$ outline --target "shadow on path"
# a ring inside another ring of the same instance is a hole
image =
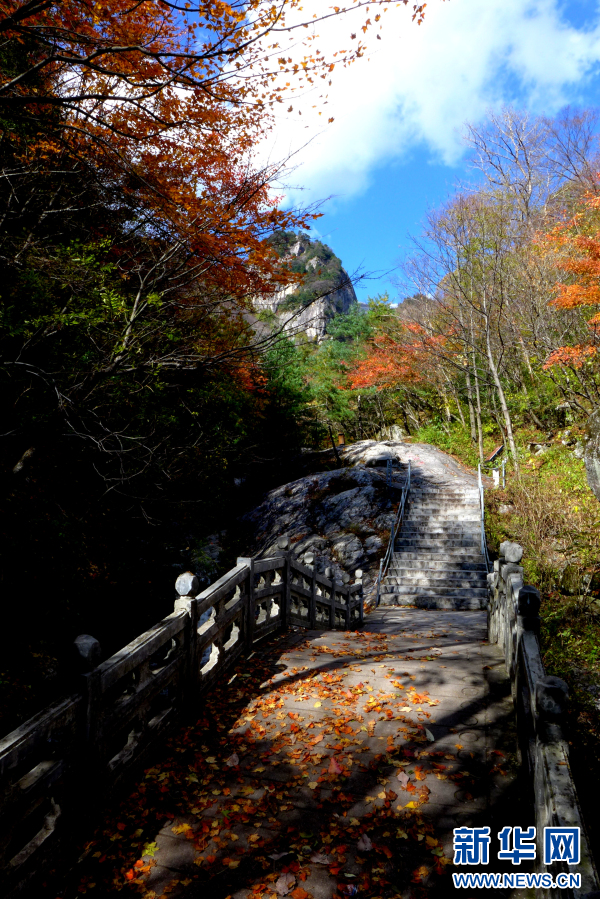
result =
[[[531,824],[527,787],[517,777],[516,738],[508,679],[498,649],[485,642],[485,613],[388,610],[368,616],[364,632],[292,631],[266,642],[208,697],[197,721],[172,735],[163,754],[122,802],[107,809],[104,822],[67,879],[53,883],[48,899],[120,894],[221,899],[262,899],[287,895],[295,899],[346,897],[438,897],[451,891],[452,828],[459,826],[490,826],[493,837],[506,824]]]

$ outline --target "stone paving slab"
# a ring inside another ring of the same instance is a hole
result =
[[[144,830],[143,845],[155,844],[154,856],[132,849],[142,861],[123,875],[147,899],[167,896],[184,899],[275,899],[282,894],[297,899],[344,897],[442,897],[455,890],[450,879],[454,826],[490,826],[493,835],[506,824],[528,826],[533,817],[517,773],[515,725],[507,675],[498,648],[485,643],[485,613],[387,609],[368,616],[363,633],[296,631],[265,643],[250,662],[243,660],[214,702],[210,720],[173,737],[171,746],[180,774],[172,776],[172,758],[150,770],[138,795],[155,789],[161,809],[154,832]],[[82,863],[85,883],[100,882],[91,851]],[[80,884],[73,896],[89,891]],[[68,890],[54,895],[71,899]],[[486,870],[503,870],[498,862]]]

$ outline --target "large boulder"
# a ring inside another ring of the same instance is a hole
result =
[[[292,550],[300,561],[315,565],[322,572],[330,568],[339,580],[346,574],[353,580],[357,568],[363,571],[363,581],[367,594],[377,576],[379,557],[387,542],[400,493],[398,489],[387,490],[385,473],[376,467],[359,467],[325,472],[304,477],[269,492],[262,503],[245,517],[246,524],[251,526],[252,539],[246,554],[268,556],[278,552],[278,541],[282,536],[288,539]]]

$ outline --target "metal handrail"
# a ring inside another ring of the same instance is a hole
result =
[[[382,581],[386,574],[392,557],[394,553],[395,540],[398,527],[403,517],[407,498],[411,483],[411,462],[409,459],[407,478],[404,486],[402,490],[402,496],[393,522],[392,523],[389,542],[384,557],[380,562],[379,573],[377,582],[376,607],[378,607],[380,600],[380,590]]]
[[[481,474],[481,463],[478,466],[478,483],[480,503],[481,533],[481,553],[484,558],[487,572],[491,570],[491,565],[488,552],[485,530],[485,517],[484,494],[484,489]]]

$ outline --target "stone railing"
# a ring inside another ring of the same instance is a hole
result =
[[[311,628],[357,628],[363,623],[362,582],[342,585],[297,562],[289,551],[278,556],[259,560],[239,558],[237,566],[201,593],[197,578],[189,572],[178,577],[175,611],[108,659],[98,665],[99,647],[94,639],[84,635],[75,642],[84,671],[78,691],[46,709],[0,741],[0,896],[14,896],[73,850],[83,824],[91,824],[103,801],[173,726],[185,707],[191,706],[245,652],[274,630],[290,625]]]
[[[569,765],[568,744],[563,734],[562,723],[568,699],[568,685],[559,678],[546,675],[541,656],[538,637],[540,628],[539,612],[541,599],[538,590],[523,583],[523,568],[518,564],[524,551],[518,544],[506,542],[500,546],[500,559],[494,562],[494,571],[488,575],[491,596],[488,615],[489,641],[501,645],[509,673],[516,712],[521,762],[532,786],[537,833],[537,856],[540,869],[551,873],[555,880],[558,873],[581,873],[581,889],[539,890],[541,896],[584,897],[600,889],[597,873],[590,850]],[[576,867],[558,861],[549,866],[542,866],[544,827],[581,828],[581,861]]]

